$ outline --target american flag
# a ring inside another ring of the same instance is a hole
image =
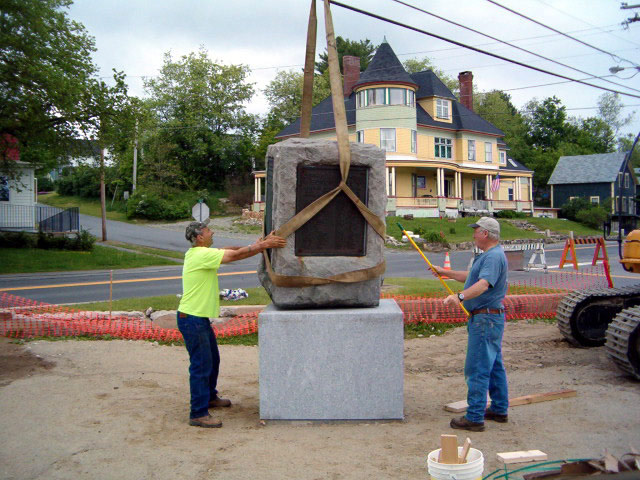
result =
[[[500,189],[500,181],[499,172],[491,183],[491,191],[494,192]]]

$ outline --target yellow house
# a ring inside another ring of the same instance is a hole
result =
[[[533,212],[532,191],[533,172],[508,156],[507,147],[502,140],[504,133],[472,111],[472,72],[462,72],[459,76],[461,96],[460,102],[431,70],[411,74],[407,73],[386,40],[380,46],[365,72],[360,75],[358,58],[347,56],[343,58],[345,108],[351,141],[375,144],[386,151],[387,192],[388,198],[387,215],[412,214],[416,217],[458,216],[468,214],[490,214],[498,210],[511,210]],[[312,109],[311,137],[336,139],[331,96]],[[263,191],[264,171],[255,171],[254,210],[263,209]],[[279,140],[300,135],[300,119],[278,133]]]

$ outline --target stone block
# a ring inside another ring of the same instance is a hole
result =
[[[272,250],[270,256],[273,269],[277,274],[295,276],[308,276],[324,278],[343,273],[375,266],[384,259],[384,240],[367,223],[358,231],[355,224],[361,220],[359,212],[347,214],[345,208],[335,209],[329,203],[322,222],[314,226],[310,237],[326,239],[326,243],[316,242],[332,250],[331,242],[339,242],[340,235],[360,234],[364,255],[352,256],[321,253],[312,255],[296,255],[296,242],[300,242],[304,235],[291,234],[285,248]],[[339,166],[337,142],[333,141],[308,139],[289,139],[269,147],[267,155],[267,173],[265,223],[267,229],[276,230],[294,217],[300,205],[296,205],[300,168],[312,167]],[[362,282],[347,284],[331,284],[300,288],[275,287],[269,278],[262,259],[258,269],[260,281],[271,297],[274,304],[281,308],[353,307],[369,307],[378,305],[381,281],[379,277]],[[366,178],[359,174],[358,186],[362,187],[362,177],[366,179],[365,193],[367,207],[380,217],[384,218],[386,202],[385,177],[385,152],[375,146],[361,143],[351,143],[351,166],[366,170]],[[308,187],[320,189],[327,186],[314,184]],[[347,180],[356,182],[356,173]],[[326,219],[329,212],[336,217]],[[297,245],[298,252],[306,245]],[[310,238],[307,230],[306,239]]]
[[[259,368],[260,418],[267,420],[385,420],[403,419],[404,336],[402,312],[394,300],[381,300],[378,307],[305,310],[283,310],[269,304],[259,315]]]

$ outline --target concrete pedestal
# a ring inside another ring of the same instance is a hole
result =
[[[259,344],[260,418],[267,420],[364,420],[403,419],[404,336],[402,311],[393,300],[381,300],[378,307],[307,310],[282,310],[270,304],[259,316]]]

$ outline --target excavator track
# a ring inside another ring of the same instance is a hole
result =
[[[557,308],[556,316],[559,330],[568,341],[574,345],[587,347],[600,346],[605,344],[606,333],[608,325],[613,321],[614,317],[624,309],[640,304],[640,285],[617,288],[605,288],[572,292],[562,299]]]
[[[606,332],[606,341],[605,346],[607,354],[617,365],[622,370],[640,380],[640,306],[623,309],[611,322]]]

